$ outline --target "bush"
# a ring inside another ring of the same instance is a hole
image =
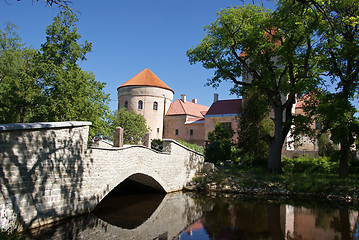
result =
[[[177,142],[178,142],[184,146],[189,148],[195,151],[203,154],[204,152],[204,151],[203,147],[198,145],[194,144],[184,141],[181,140],[177,140]]]
[[[311,156],[300,156],[300,157],[293,159],[285,157],[283,157],[282,164],[282,168],[285,173],[336,173],[338,168],[338,162],[334,162],[329,159],[328,157],[321,157],[315,158]]]
[[[205,148],[205,161],[217,164],[224,161],[233,159],[232,158],[232,145],[233,147],[232,138],[235,132],[230,128],[223,128],[221,123],[217,123],[214,130],[208,134],[208,140],[206,141]]]
[[[162,140],[158,139],[153,139],[151,143],[151,149],[153,149],[157,151],[160,151],[160,153],[163,149],[163,144]]]

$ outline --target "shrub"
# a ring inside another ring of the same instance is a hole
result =
[[[184,146],[189,148],[195,151],[203,154],[204,152],[204,151],[203,147],[196,144],[193,144],[185,141],[179,140],[176,141],[178,142]]]
[[[283,157],[282,164],[282,168],[285,173],[334,173],[337,171],[338,167],[338,163],[337,162],[329,161],[331,160],[327,157],[321,157],[315,158],[311,156],[299,156],[298,158],[290,159],[292,158]]]
[[[162,140],[158,139],[153,139],[151,143],[151,149],[157,150],[158,151],[162,151],[163,149],[163,144]]]
[[[232,151],[231,149],[233,145],[232,140],[233,134],[234,136],[234,131],[230,128],[223,128],[222,124],[221,123],[217,123],[214,130],[208,134],[208,140],[206,141],[205,148],[205,161],[210,162],[217,164],[221,162],[232,159]]]

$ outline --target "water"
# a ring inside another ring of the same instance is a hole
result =
[[[149,193],[139,195],[115,196],[108,198],[101,202],[93,213],[68,220],[55,226],[49,226],[37,229],[27,234],[27,239],[131,239],[155,239],[159,240],[170,239],[182,240],[193,239],[275,239],[359,239],[358,209],[353,208],[343,205],[335,205],[322,202],[312,202],[308,203],[288,201],[284,202],[243,198],[234,195],[212,198],[196,194],[179,192],[165,195]]]

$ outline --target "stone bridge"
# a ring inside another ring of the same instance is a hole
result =
[[[193,178],[195,174],[202,166],[204,160],[202,155],[187,148],[172,140],[163,140],[164,152],[158,152],[142,146],[131,146],[118,148],[112,147],[87,147],[89,122],[59,122],[53,123],[10,124],[0,125],[0,161],[1,165],[0,174],[1,193],[0,198],[0,226],[2,230],[18,228],[19,230],[38,226],[90,211],[112,190],[123,181],[128,179],[163,192],[174,192],[182,189],[185,184]]]

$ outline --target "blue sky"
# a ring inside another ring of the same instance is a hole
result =
[[[188,99],[197,98],[200,104],[210,106],[213,100],[213,93],[219,93],[219,99],[226,99],[237,98],[237,96],[229,95],[230,83],[222,83],[218,89],[205,86],[206,80],[212,76],[213,72],[205,69],[200,64],[190,65],[185,51],[197,45],[204,36],[203,27],[216,19],[218,11],[224,8],[243,4],[240,0],[133,0],[129,1],[111,0],[102,1],[90,0],[73,0],[71,6],[81,12],[77,26],[78,30],[82,37],[81,41],[87,40],[93,44],[92,52],[87,55],[87,61],[80,63],[83,69],[94,73],[97,80],[106,83],[105,91],[111,95],[110,109],[114,111],[117,107],[117,87],[131,78],[144,69],[148,68],[170,87],[175,91],[174,100],[179,99],[181,94],[186,94]],[[11,20],[19,27],[18,32],[24,43],[35,48],[40,48],[41,44],[45,42],[46,34],[46,27],[52,23],[54,18],[59,12],[59,8],[46,6],[42,1],[18,0],[0,0],[0,17],[1,29],[6,21]],[[264,0],[263,3],[266,8],[274,8],[274,2]]]

